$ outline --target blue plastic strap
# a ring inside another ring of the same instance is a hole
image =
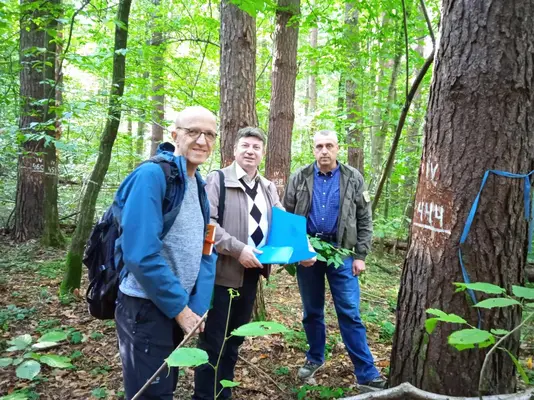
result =
[[[517,178],[524,179],[524,200],[525,210],[524,208],[525,219],[529,222],[528,235],[528,251],[530,252],[533,233],[534,233],[534,224],[532,219],[531,206],[531,190],[530,177],[534,174],[534,170],[526,174],[518,174],[497,170],[487,170],[484,175],[479,191],[472,205],[469,213],[460,239],[459,256],[459,260],[463,277],[465,283],[471,283],[469,276],[464,264],[463,259],[461,245],[465,243],[477,210],[482,191],[486,183],[490,173],[500,176],[516,179]],[[476,296],[473,290],[469,289],[467,290],[474,304],[478,303],[477,302]],[[477,310],[479,322],[478,325],[481,326],[481,315],[480,310]]]

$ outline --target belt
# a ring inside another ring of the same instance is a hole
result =
[[[325,233],[320,232],[322,233],[316,233],[311,235],[314,236],[326,242],[332,243],[336,243],[337,239],[337,234],[335,233],[331,234]]]

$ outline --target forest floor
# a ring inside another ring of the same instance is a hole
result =
[[[0,358],[14,355],[5,351],[9,340],[19,335],[30,334],[35,341],[47,332],[60,330],[68,333],[68,340],[47,353],[70,357],[74,366],[69,369],[58,369],[43,365],[40,374],[31,381],[17,379],[13,365],[0,369],[0,396],[18,392],[25,395],[18,399],[122,399],[122,374],[116,341],[114,321],[98,321],[88,314],[85,301],[76,297],[58,299],[58,288],[62,278],[65,252],[40,248],[35,242],[15,246],[0,235],[0,352]],[[302,365],[307,344],[301,323],[301,304],[295,277],[282,270],[274,275],[265,290],[268,319],[282,323],[291,329],[290,333],[257,338],[247,338],[241,349],[234,379],[242,384],[233,390],[233,399],[299,399],[336,398],[357,394],[352,365],[341,340],[332,300],[327,289],[326,316],[327,329],[326,364],[316,375],[316,385],[303,385],[296,376],[297,369]],[[372,256],[368,258],[368,269],[361,280],[361,313],[368,330],[368,340],[378,368],[384,373],[388,372],[394,323],[394,314],[402,259],[386,255],[381,257]],[[175,399],[191,399],[193,381],[193,369],[182,369]],[[81,293],[85,293],[87,281],[84,268]]]

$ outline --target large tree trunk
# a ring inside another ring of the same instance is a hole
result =
[[[442,323],[429,337],[425,332],[426,308],[436,308],[461,315],[473,325],[477,326],[477,316],[464,293],[455,293],[452,282],[463,281],[458,258],[458,244],[471,205],[475,198],[485,171],[491,168],[524,174],[533,168],[534,138],[531,131],[534,124],[534,73],[532,65],[534,42],[534,6],[530,0],[507,2],[476,0],[465,2],[445,0],[442,7],[441,42],[436,55],[436,63],[425,129],[425,141],[416,197],[416,204],[411,232],[411,242],[404,265],[398,302],[397,325],[392,352],[391,381],[393,385],[407,381],[424,390],[450,395],[478,395],[478,377],[487,349],[475,349],[459,352],[447,344],[447,337],[457,326]],[[512,284],[523,284],[527,249],[527,223],[524,217],[523,180],[502,178],[491,175],[484,189],[471,231],[463,248],[465,264],[472,281],[492,282],[510,290]],[[515,391],[515,368],[508,355],[500,350],[492,355],[484,382],[485,392],[504,393]],[[509,330],[518,325],[522,315],[517,309],[509,307],[498,310],[482,310],[482,329],[501,328]],[[505,345],[516,356],[518,351],[518,334]]]
[[[158,24],[152,24],[153,31],[151,41],[151,68],[152,90],[152,102],[154,109],[152,115],[152,125],[151,130],[152,134],[150,155],[154,156],[159,145],[163,140],[164,131],[163,126],[165,116],[164,113],[165,102],[164,85],[164,65],[165,61],[164,57],[165,49],[163,34],[156,26]],[[159,6],[161,0],[151,0],[155,6]],[[153,15],[153,19],[159,19],[159,9],[158,14]]]
[[[81,205],[81,212],[67,256],[66,265],[66,273],[61,286],[61,293],[64,294],[80,287],[82,267],[82,259],[84,247],[94,222],[95,206],[100,189],[109,166],[113,145],[117,135],[121,117],[121,103],[125,81],[125,54],[122,50],[127,49],[128,24],[131,0],[120,0],[117,16],[117,20],[121,23],[115,25],[115,41],[113,57],[113,71],[107,121],[101,138],[97,160],[86,187]]]
[[[281,198],[290,173],[291,159],[291,139],[295,115],[294,110],[295,89],[297,70],[298,25],[293,21],[289,27],[288,22],[294,15],[298,15],[300,11],[300,0],[279,0],[276,18],[276,25],[273,56],[273,69],[271,78],[272,86],[272,94],[270,104],[268,142],[266,160],[266,177],[275,183]]]
[[[256,74],[256,23],[254,18],[227,0],[221,0],[220,52],[220,98],[221,166],[226,166],[232,163],[234,158],[234,143],[237,132],[240,128],[251,126],[257,126],[258,121],[255,106]]]
[[[346,31],[349,41],[352,45],[350,69],[347,73],[346,87],[347,130],[346,134],[348,147],[348,164],[357,169],[363,174],[364,172],[364,141],[363,134],[361,130],[361,103],[358,98],[357,93],[356,73],[358,65],[357,60],[359,56],[358,36],[358,11],[355,3],[349,0],[346,4],[345,14],[347,27]]]
[[[63,242],[59,227],[57,204],[57,171],[56,152],[53,140],[55,136],[55,87],[56,43],[54,36],[57,31],[61,6],[59,0],[53,0],[46,5],[37,7],[33,1],[25,1],[21,3],[20,55],[22,67],[20,74],[20,92],[23,105],[19,125],[22,132],[26,135],[49,135],[51,140],[43,138],[28,140],[23,144],[23,151],[19,157],[14,237],[18,241],[23,241],[40,236],[45,245],[60,246]],[[34,49],[44,49],[38,52]]]

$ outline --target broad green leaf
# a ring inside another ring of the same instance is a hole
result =
[[[249,336],[253,337],[262,336],[273,334],[289,332],[290,330],[283,325],[279,323],[270,321],[263,321],[261,322],[254,322],[246,324],[234,330],[231,334],[234,336]]]
[[[448,338],[448,343],[452,345],[462,345],[477,344],[482,343],[488,340],[492,336],[490,332],[483,330],[474,328],[470,329],[465,329],[458,331],[452,333]]]
[[[529,378],[528,377],[524,369],[515,356],[508,350],[504,348],[498,348],[504,351],[509,355],[516,367],[524,382],[528,385],[530,384]]]
[[[57,342],[40,342],[31,346],[32,349],[44,349],[56,346],[57,344]]]
[[[51,367],[56,368],[67,368],[72,367],[71,360],[70,358],[62,356],[49,354],[50,355],[45,355],[41,356],[40,361],[42,363],[46,364]]]
[[[495,338],[493,335],[489,337],[488,340],[485,341],[478,344],[478,347],[481,348],[485,348],[490,346],[494,344],[495,342]]]
[[[13,359],[8,357],[9,358],[0,358],[0,368],[6,367],[12,364],[13,363]]]
[[[13,347],[11,347],[6,351],[22,350],[29,346],[32,342],[32,338],[29,334],[25,334],[16,337],[9,341],[7,342]]]
[[[235,382],[228,380],[221,380],[220,383],[223,388],[228,388],[235,387],[240,385],[240,382]]]
[[[316,256],[318,261],[325,262],[327,261],[325,257],[318,253],[317,254]]]
[[[490,298],[492,299],[487,299],[480,302],[474,305],[474,307],[490,309],[500,307],[504,307],[516,305],[520,305],[520,304],[517,300],[513,299],[505,298]]]
[[[469,283],[465,283],[455,282],[454,285],[458,287],[457,291],[463,291],[467,289],[472,289],[470,290],[478,291],[489,294],[503,294],[507,291],[505,289],[493,284],[482,282]]]
[[[24,361],[24,358],[20,357],[13,359],[13,364],[14,366],[18,366],[20,364]]]
[[[509,331],[508,330],[500,329],[491,329],[490,332],[495,335],[505,335],[509,333]]]
[[[66,332],[58,331],[53,331],[47,333],[38,339],[38,342],[59,342],[67,339],[67,335],[68,336]]]
[[[437,318],[430,318],[425,321],[425,329],[428,334],[430,334],[434,331],[438,321],[440,320]]]
[[[27,394],[19,392],[15,393],[0,397],[0,400],[28,400],[29,398]]]
[[[429,314],[434,315],[439,317],[443,317],[447,316],[447,313],[443,312],[442,310],[436,309],[428,309],[425,311]]]
[[[519,286],[512,286],[512,291],[514,296],[527,299],[530,300],[534,300],[534,288],[530,288]]]
[[[31,380],[40,373],[41,367],[40,363],[34,360],[27,360],[19,366],[16,370],[16,376],[21,379]]]
[[[165,360],[167,364],[171,367],[194,367],[205,364],[209,362],[209,358],[207,353],[203,350],[195,348],[178,348],[172,352],[170,356]]]
[[[471,344],[465,345],[455,344],[451,346],[455,347],[458,351],[461,351],[469,349],[474,349],[475,347],[475,345]]]

